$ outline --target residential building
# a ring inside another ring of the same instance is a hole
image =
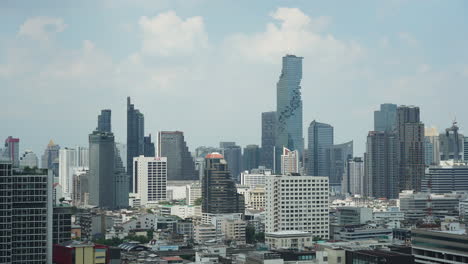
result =
[[[71,240],[71,236],[72,232],[71,233],[72,221],[71,222],[72,214],[72,209],[69,205],[62,204],[53,207],[53,232],[52,230],[53,235],[53,239],[52,244],[59,244]]]
[[[129,181],[129,191],[133,190],[133,179],[132,175],[133,171],[133,158],[144,154],[144,115],[139,110],[135,108],[134,104],[131,104],[130,97],[127,97],[127,160],[127,164],[126,168]]]
[[[141,205],[146,207],[148,203],[153,203],[166,200],[167,184],[167,157],[147,157],[140,155],[139,157],[135,157],[133,162],[134,166],[133,179],[134,184],[133,193],[138,194],[141,200]]]
[[[210,153],[205,158],[205,172],[202,181],[202,213],[217,214],[244,213],[244,197],[236,192],[237,191],[235,183],[231,176],[229,169],[229,165],[222,155],[218,153]]]
[[[276,164],[275,172],[280,172],[281,168],[280,159],[283,147],[285,147],[293,151],[296,150],[299,152],[299,156],[301,159],[304,150],[303,123],[303,108],[301,95],[302,63],[303,57],[298,57],[294,55],[287,55],[282,58],[282,69],[280,77],[277,83],[276,124],[275,156]]]
[[[98,116],[98,127],[97,125],[96,131],[105,132],[111,132],[111,110],[109,109],[103,109],[105,110],[101,110],[101,114],[99,115]]]
[[[281,174],[284,175],[291,174],[295,174],[299,173],[299,152],[296,150],[292,151],[286,148],[283,148],[283,153],[281,156]]]
[[[274,232],[294,230],[308,232],[315,236],[325,239],[329,238],[329,190],[328,177],[296,176],[275,175],[267,178],[266,185],[266,232],[270,233]]]
[[[258,185],[265,185],[265,178],[272,175],[272,170],[270,169],[266,169],[261,167],[261,168],[251,170],[250,173],[246,171],[242,172],[241,175],[241,185],[244,185],[250,187],[254,187]]]
[[[235,144],[235,142],[222,142],[221,141],[220,146],[222,150],[222,154],[229,165],[229,170],[231,174],[231,176],[236,182],[236,183],[240,182],[240,174],[242,170],[242,150],[240,146],[235,145]],[[234,144],[222,144],[224,143],[234,143]]]
[[[59,182],[63,189],[64,195],[69,198],[72,198],[73,184],[72,186],[73,180],[73,170],[78,167],[77,160],[78,162],[77,156],[77,152],[75,149],[67,148],[63,148],[59,150]]]
[[[353,157],[353,140],[345,143],[334,145],[326,149],[326,165],[327,169],[326,170],[329,176],[330,186],[341,186],[342,179],[346,162]]]
[[[318,122],[314,120],[311,123],[308,129],[308,159],[309,163],[307,166],[307,174],[313,176],[330,176],[329,167],[327,167],[327,150],[333,146],[333,127],[328,124]]]
[[[468,237],[463,230],[458,231],[447,232],[419,229],[413,229],[411,241],[412,243],[412,254],[415,258],[415,263],[468,263]]]
[[[217,237],[216,227],[214,225],[210,224],[201,224],[194,226],[194,238],[195,242],[202,244],[206,242],[212,241],[216,241]]]
[[[5,141],[5,148],[6,154],[5,156],[11,161],[14,168],[19,168],[20,163],[19,154],[19,145],[20,139],[18,138],[14,138],[10,135]]]
[[[453,160],[442,160],[439,166],[430,166],[426,171],[425,176],[422,182],[422,190],[426,192],[429,191],[432,193],[448,193],[454,191],[468,191],[468,165],[465,163],[457,162]]]
[[[419,107],[411,106],[399,106],[397,109],[397,129],[398,153],[399,177],[399,191],[404,190],[410,190],[421,191],[421,182],[424,176],[425,165],[424,156],[424,125],[420,120],[420,111]]]
[[[459,127],[457,126],[457,122],[453,122],[452,126],[446,129],[444,133],[439,134],[440,146],[440,161],[448,160],[452,160],[461,161],[463,160],[463,153],[464,151],[463,146],[464,142],[464,138],[463,134],[458,133]]]
[[[301,251],[307,248],[312,248],[314,243],[313,238],[311,233],[302,231],[291,230],[289,231],[281,231],[275,232],[265,233],[265,242],[272,250],[285,249],[292,249]]]
[[[395,130],[396,128],[396,121],[397,105],[395,104],[391,104],[387,103],[385,104],[381,104],[380,106],[380,110],[374,111],[374,131],[384,131],[390,132]]]
[[[183,132],[179,131],[160,131],[158,137],[158,157],[167,157],[167,181],[192,180],[197,180],[199,179],[198,175],[195,171],[194,161],[192,156],[185,141]]]
[[[338,225],[344,226],[347,225],[356,225],[365,224],[373,219],[373,210],[372,208],[362,207],[339,207],[336,209],[337,213],[337,221]]]
[[[262,125],[261,144],[261,160],[260,165],[265,166],[266,168],[274,170],[275,149],[276,131],[276,125],[277,119],[275,110],[270,112],[263,112],[261,118]]]
[[[89,204],[89,169],[85,168],[79,168],[73,172],[73,192],[72,201],[73,205],[77,206],[78,207],[82,207]]]
[[[249,171],[253,169],[258,168],[260,164],[260,149],[258,145],[248,145],[244,148],[243,157],[243,168],[244,172],[245,170]]]
[[[248,190],[245,195],[246,206],[251,209],[260,210],[262,211],[265,210],[266,203],[265,200],[265,189],[266,188],[257,186],[257,187]]]
[[[438,165],[440,162],[440,142],[439,133],[436,127],[431,127],[429,128],[425,128],[424,137],[425,135],[425,162],[427,166],[432,165]],[[430,149],[426,149],[426,147],[428,148]]]
[[[52,169],[53,167],[53,163],[58,160],[60,146],[54,143],[52,139],[47,146],[45,151],[41,158],[41,168],[46,169]]]
[[[0,263],[13,263],[17,264],[24,263],[52,263],[52,232],[53,228],[52,215],[52,172],[47,173],[41,170],[37,170],[29,174],[17,174],[13,175],[13,170],[11,161],[0,161],[0,195],[1,199],[0,216],[0,232],[2,235],[0,242]]]
[[[227,241],[235,241],[238,245],[241,244],[245,244],[246,242],[246,223],[244,220],[238,219],[227,219],[221,223],[221,230],[224,235],[224,239]]]
[[[348,160],[345,164],[345,167],[343,175],[342,186],[342,192],[347,193],[353,195],[364,195],[365,165],[363,159],[360,157],[356,157]]]
[[[24,168],[23,169],[27,167],[32,168],[38,168],[38,158],[36,154],[30,150],[26,150],[21,156],[19,162],[19,164],[20,168]]]

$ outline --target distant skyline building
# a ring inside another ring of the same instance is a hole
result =
[[[243,164],[242,171],[246,171],[244,170],[250,171],[250,170],[258,168],[260,164],[260,149],[258,145],[250,144],[252,145],[248,145],[244,148],[243,155]]]
[[[68,198],[72,198],[73,192],[73,176],[74,168],[78,167],[77,151],[75,149],[67,148],[66,147],[59,150],[59,183],[62,187],[63,195]]]
[[[464,155],[463,155],[465,163],[466,162],[468,162],[468,137],[465,136],[464,138],[464,142],[463,149]]]
[[[154,203],[160,201],[165,201],[167,198],[167,157],[146,157],[141,155],[134,158],[134,167],[133,178],[134,185],[133,192],[139,195],[142,206],[146,206],[150,203]]]
[[[217,152],[221,153],[223,149],[215,147],[200,146],[195,149],[195,158],[200,158],[204,159],[206,156],[207,155],[213,152]]]
[[[202,181],[202,213],[209,214],[223,214],[244,213],[245,207],[243,195],[239,194],[237,191],[236,184],[230,174],[228,163],[220,153],[210,153],[205,158],[205,169]]]
[[[222,154],[229,165],[228,168],[230,172],[232,178],[238,183],[240,182],[240,173],[241,175],[243,165],[242,164],[242,148],[239,146],[234,143],[236,142],[220,142],[220,148],[222,145]]]
[[[334,130],[332,126],[328,124],[318,122],[314,120],[310,124],[308,131],[308,155],[307,174],[313,176],[329,176],[329,168],[327,165],[327,150],[333,146],[334,142]]]
[[[390,132],[395,130],[396,128],[396,121],[397,105],[395,104],[391,104],[387,103],[385,104],[381,104],[380,106],[380,110],[374,111],[374,131],[386,131]]]
[[[280,158],[282,153],[283,147],[285,147],[291,150],[297,150],[301,159],[304,149],[303,126],[303,107],[301,95],[302,63],[303,57],[298,57],[294,55],[287,55],[282,58],[282,68],[280,77],[277,83],[277,105],[276,115],[277,119],[276,126],[275,154],[276,160],[276,171],[281,172],[280,163],[281,165]]]
[[[364,160],[360,157],[355,157],[355,158],[347,160],[344,171],[342,182],[342,193],[345,193],[353,195],[363,195],[364,186],[365,182],[365,165]]]
[[[49,144],[47,146],[45,151],[41,158],[41,168],[48,169],[53,169],[53,163],[57,161],[58,163],[59,152],[60,146],[56,144],[55,144],[53,140],[50,140]]]
[[[10,135],[5,141],[5,156],[11,161],[14,168],[19,168],[19,160],[20,162],[19,155],[19,145],[20,139],[18,138],[14,138]]]
[[[150,135],[144,137],[144,156],[147,157],[155,157],[155,145],[151,138],[151,134],[148,134]]]
[[[109,109],[103,109],[105,110],[101,110],[101,114],[98,117],[98,125],[96,129],[96,131],[105,132],[112,132],[111,127],[111,110]]]
[[[24,167],[34,168],[38,168],[38,158],[36,154],[30,150],[25,150],[25,151],[20,157],[20,163],[19,161],[20,168],[26,168]]]
[[[341,185],[345,164],[349,159],[352,159],[353,155],[353,141],[349,141],[341,144],[334,145],[326,149],[326,173],[329,177],[330,188]]]
[[[299,154],[297,150],[292,151],[284,147],[283,148],[283,153],[281,156],[281,174],[284,175],[298,174],[299,172]]]
[[[398,146],[399,182],[399,191],[406,190],[414,190],[418,193],[421,189],[421,182],[424,176],[425,169],[424,150],[424,125],[420,120],[420,111],[419,107],[411,106],[399,106],[397,109],[397,128],[396,130],[397,134]]]
[[[130,97],[127,97],[127,164],[126,168],[129,181],[129,191],[133,190],[133,180],[132,176],[133,168],[133,158],[144,154],[144,116],[139,110],[135,108],[134,104],[131,104],[131,100]]]
[[[193,158],[188,148],[186,141],[185,141],[183,132],[179,131],[161,131],[158,135],[158,142],[157,157],[167,157],[167,181],[192,180],[198,180],[199,178],[198,174],[195,171],[195,166]]]
[[[270,112],[263,112],[261,116],[262,120],[261,119],[262,124],[261,129],[262,127],[261,142],[261,160],[260,165],[264,166],[267,168],[274,170],[275,150],[276,126],[277,119],[275,110]]]
[[[459,161],[463,160],[464,149],[463,148],[464,140],[464,136],[458,132],[459,128],[457,125],[457,122],[453,122],[452,126],[446,129],[444,133],[439,134],[440,154],[440,161],[451,160],[455,160]]]
[[[439,165],[440,161],[440,142],[439,133],[437,129],[438,128],[432,127],[430,128],[425,128],[424,137],[425,135],[425,162],[427,166],[432,165]],[[428,148],[430,149],[426,149],[426,145]]]

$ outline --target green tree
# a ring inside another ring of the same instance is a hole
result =
[[[194,202],[195,207],[196,206],[200,206],[202,203],[202,197],[197,198]]]
[[[255,228],[253,226],[249,226],[249,224],[246,228],[246,242],[247,244],[251,244],[255,243]]]
[[[153,229],[149,229],[147,232],[147,238],[150,240],[152,240],[154,235],[154,230]]]
[[[146,211],[148,212],[146,213],[153,214],[154,214],[153,210],[152,210],[148,208]]]

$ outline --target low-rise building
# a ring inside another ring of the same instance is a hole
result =
[[[350,226],[348,227],[343,227],[334,233],[334,239],[337,240],[353,241],[354,240],[367,240],[372,239],[389,240],[391,241],[393,237],[392,229],[386,228],[359,227]]]
[[[309,247],[313,247],[313,238],[311,233],[299,231],[292,230],[290,231],[282,231],[267,233],[265,233],[265,243],[272,249],[293,249],[302,250]]]
[[[202,244],[208,242],[212,242],[216,241],[217,237],[216,227],[214,225],[210,224],[201,224],[194,227],[194,239],[196,243]]]
[[[458,263],[468,263],[468,237],[466,234],[465,230],[451,231],[444,231],[446,232],[418,229],[414,229],[412,232],[412,253],[415,257],[415,263],[449,263],[453,264]]]
[[[238,244],[245,244],[246,242],[246,223],[244,220],[238,219],[226,219],[226,220],[222,222],[222,232],[224,235],[224,239],[228,241],[234,241]]]
[[[364,263],[369,264],[414,264],[414,256],[407,254],[400,253],[387,250],[358,250],[356,251],[346,251],[346,264]]]
[[[355,225],[364,224],[372,220],[373,216],[373,210],[372,208],[362,207],[339,207],[336,209],[337,213],[337,221],[338,225]]]

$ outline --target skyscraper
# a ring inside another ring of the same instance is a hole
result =
[[[248,145],[244,148],[243,159],[243,169],[241,170],[246,170],[250,171],[250,170],[258,168],[260,164],[260,149],[258,145]]]
[[[195,171],[195,167],[193,158],[184,139],[184,134],[180,131],[160,131],[158,137],[158,157],[167,157],[167,181],[182,180],[198,180],[199,178],[198,174]]]
[[[438,128],[432,127],[430,128],[425,128],[425,133],[424,131],[425,139],[425,145],[429,146],[430,149],[428,151],[425,147],[425,155],[426,165],[439,165],[440,161],[440,142],[439,133],[437,129]]]
[[[147,157],[155,157],[155,147],[154,142],[152,142],[151,138],[151,134],[148,134],[150,135],[144,137],[144,156]]]
[[[19,168],[19,138],[14,138],[11,136],[9,136],[5,141],[5,148],[6,154],[5,156],[11,161],[14,168]]]
[[[364,187],[365,181],[364,183],[365,173],[365,165],[363,159],[360,157],[356,157],[352,159],[348,159],[346,163],[345,162],[345,167],[342,182],[342,192],[347,193],[353,195],[357,194],[362,195],[364,194]]]
[[[105,109],[101,111],[101,113],[98,117],[98,125],[96,131],[105,132],[111,132],[111,110],[107,109]]]
[[[299,173],[299,158],[298,151],[296,150],[292,151],[286,148],[283,148],[283,153],[281,157],[281,174],[284,175],[288,175],[295,174]]]
[[[229,165],[222,155],[219,153],[210,153],[205,158],[205,172],[202,181],[202,212],[209,214],[220,214],[243,213],[245,208],[243,195],[237,193],[236,185],[230,174]]]
[[[131,104],[130,97],[127,97],[127,164],[126,168],[128,177],[130,181],[129,184],[130,192],[133,187],[133,180],[132,176],[133,168],[133,158],[144,154],[144,115],[137,109]]]
[[[78,166],[77,161],[78,161],[77,156],[77,150],[68,148],[63,148],[59,150],[59,183],[62,187],[64,196],[70,198],[72,197],[73,187],[72,182],[73,184],[73,169]]]
[[[364,187],[362,191],[364,195],[377,198],[386,198],[393,199],[398,198],[399,190],[398,182],[399,176],[397,157],[397,139],[395,134],[389,132],[379,131],[370,131],[367,137],[365,161],[365,172]]]
[[[345,143],[334,145],[326,149],[326,170],[325,175],[329,175],[329,181],[330,187],[339,186],[341,185],[345,164],[347,161],[353,157],[353,140]]]
[[[302,61],[303,57],[298,57],[294,55],[287,55],[282,58],[282,71],[277,86],[277,106],[276,115],[277,119],[276,128],[276,147],[275,152],[276,158],[276,170],[277,172],[281,171],[280,164],[280,159],[283,147],[285,147],[291,150],[297,150],[301,158],[304,147],[303,131],[302,127],[303,121],[302,113],[303,109],[300,87],[302,76]]]
[[[229,142],[229,143],[234,143],[234,144],[224,144],[228,142],[221,142],[219,147],[222,147],[222,154],[229,165],[228,168],[231,174],[231,176],[238,184],[240,181],[240,174],[242,171],[242,151],[241,147],[236,145],[235,142]]]
[[[421,182],[424,176],[425,169],[424,150],[424,125],[420,120],[420,112],[419,107],[411,106],[401,106],[397,108],[397,119],[396,123],[397,127],[398,151],[399,177],[399,190],[413,190],[417,192],[421,191]]]
[[[329,169],[327,166],[327,149],[333,146],[333,127],[328,124],[317,122],[314,119],[311,123],[308,129],[308,158],[309,164],[307,164],[307,174],[313,176],[329,176]]]
[[[374,131],[392,131],[396,129],[396,119],[397,105],[395,104],[390,104],[386,103],[388,104],[381,104],[380,106],[380,110],[374,111]]]
[[[43,155],[42,156],[42,161],[41,168],[48,169],[53,169],[53,163],[58,160],[60,146],[54,143],[51,139],[45,150]]]
[[[262,125],[261,148],[261,160],[260,165],[264,166],[270,169],[274,169],[274,156],[275,146],[276,124],[276,112],[272,111],[273,112],[262,112]]]
[[[451,160],[451,159],[459,161],[463,160],[463,152],[464,136],[458,132],[459,128],[457,125],[457,122],[453,122],[452,126],[446,129],[445,133],[441,133],[439,137],[440,147],[440,160]]]
[[[167,174],[167,157],[145,157],[141,155],[141,156],[134,158],[134,170],[133,175],[135,184],[134,185],[133,193],[137,193],[140,197],[142,206],[146,206],[148,203],[162,201],[166,200]]]

